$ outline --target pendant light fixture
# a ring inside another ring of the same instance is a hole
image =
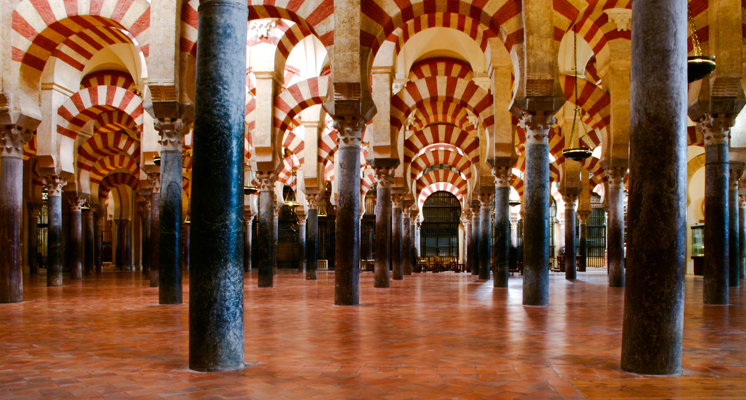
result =
[[[161,164],[161,159],[160,155],[157,155],[153,157],[153,162],[156,166],[160,166]]]
[[[573,25],[574,64],[574,87],[575,101],[574,99],[575,106],[570,141],[567,148],[562,151],[564,157],[579,162],[591,156],[592,154],[592,150],[586,147],[578,146],[580,147],[573,147],[573,140],[575,135],[576,125],[580,125],[579,114],[581,110],[578,105],[578,79],[577,46],[577,38],[576,25]]]
[[[692,32],[691,36],[694,54],[694,55],[688,57],[688,84],[704,78],[714,72],[716,66],[715,57],[709,56],[703,56],[699,40],[698,41],[697,29],[690,8],[688,7],[688,16],[690,28]]]
[[[247,178],[245,178],[245,184],[243,188],[245,196],[246,195],[250,195],[258,193],[259,190],[257,186],[253,185],[253,172],[251,168],[250,162],[247,161],[247,166],[249,170],[249,173]]]

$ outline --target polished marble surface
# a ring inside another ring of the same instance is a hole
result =
[[[64,287],[46,288],[46,275],[26,278],[23,304],[0,304],[0,398],[76,397],[141,398],[355,399],[666,398],[746,398],[746,287],[731,288],[731,306],[702,306],[702,278],[687,277],[683,374],[673,377],[644,377],[620,371],[620,356],[623,289],[606,287],[606,271],[580,272],[578,281],[566,281],[562,274],[550,274],[550,305],[546,307],[522,307],[522,277],[510,276],[509,289],[493,288],[492,281],[481,281],[469,274],[413,274],[387,288],[373,289],[373,273],[361,273],[360,307],[333,306],[334,273],[319,271],[318,281],[306,281],[304,274],[283,270],[272,288],[256,288],[256,272],[245,276],[245,360],[251,364],[241,372],[203,373],[188,371],[188,305],[158,305],[158,292],[135,272],[106,272],[74,282],[66,278]],[[189,286],[184,282],[185,302]]]

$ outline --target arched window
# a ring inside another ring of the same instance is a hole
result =
[[[421,231],[421,257],[428,257],[439,256],[444,257],[459,257],[459,240],[458,236],[461,211],[461,206],[459,201],[453,194],[442,191],[434,193],[428,197],[423,206],[423,221]]]

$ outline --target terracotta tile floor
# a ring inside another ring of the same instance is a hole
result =
[[[731,307],[702,307],[702,278],[686,277],[685,373],[675,377],[643,377],[623,372],[619,369],[623,290],[606,288],[606,272],[581,273],[578,282],[568,282],[559,274],[551,276],[551,306],[543,308],[521,306],[521,276],[512,277],[509,292],[465,274],[417,274],[392,283],[391,289],[373,289],[373,273],[362,274],[361,307],[333,307],[333,273],[320,272],[317,282],[306,282],[299,273],[282,272],[273,289],[256,289],[256,274],[246,279],[246,360],[252,364],[242,371],[204,374],[188,371],[188,305],[158,306],[157,292],[136,274],[111,272],[80,282],[67,281],[63,288],[45,288],[45,277],[27,278],[24,304],[0,304],[0,398],[74,397],[147,398],[353,399],[410,399],[677,398],[746,398],[746,287],[731,290]]]

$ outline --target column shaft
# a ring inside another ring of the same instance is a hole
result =
[[[160,198],[158,206],[160,208],[159,235],[159,304],[182,304],[181,249],[182,207],[182,151],[162,149],[161,154],[161,182]]]
[[[472,275],[479,275],[479,247],[480,243],[479,236],[481,226],[480,223],[480,215],[479,208],[473,206],[472,217],[472,228],[470,244],[471,246],[471,250],[469,255],[470,269]]]
[[[47,186],[49,191],[48,204],[48,247],[47,252],[48,256],[47,263],[47,286],[62,286],[63,282],[63,258],[61,233],[62,227],[62,200],[61,193],[64,183],[60,181],[58,177],[49,177]]]
[[[188,272],[190,268],[190,250],[191,228],[191,224],[183,224],[183,247],[182,251],[183,257],[183,264],[182,269]]]
[[[28,262],[30,275],[38,275],[38,219],[41,206],[34,203],[29,203],[28,206],[29,213],[28,226],[28,247],[27,251],[28,255]]]
[[[491,209],[492,205],[490,200],[489,195],[480,195],[480,199],[481,205],[480,214],[479,247],[479,279],[484,280],[489,280],[491,268],[490,269],[491,241]]]
[[[124,223],[125,228],[125,232],[124,261],[125,268],[128,272],[133,270],[132,253],[132,220],[125,220]]]
[[[742,280],[746,279],[746,199],[739,199],[739,258],[740,262],[739,269],[740,270],[739,277]]]
[[[304,215],[302,222],[299,223],[299,240],[300,252],[299,250],[300,255],[298,265],[298,272],[305,274],[306,270],[306,256],[305,258],[306,250],[306,223]]]
[[[84,274],[87,276],[93,275],[94,271],[94,220],[93,211],[90,209],[82,213],[85,221],[84,228]]]
[[[575,208],[577,200],[577,196],[572,195],[568,196],[563,196],[565,203],[565,222],[564,226],[565,240],[565,269],[566,279],[573,280],[577,278],[576,251],[576,217]]]
[[[411,275],[412,273],[411,245],[412,240],[411,235],[412,233],[409,212],[404,215],[403,221],[402,232],[402,247],[403,269],[403,275]]]
[[[142,256],[142,277],[149,280],[151,269],[151,215],[152,213],[150,200],[147,200],[147,203],[143,209],[141,215],[141,226],[142,232],[141,234],[142,248],[141,252]]]
[[[508,287],[509,271],[510,231],[510,214],[509,203],[510,187],[508,182],[508,178],[510,171],[506,168],[507,172],[504,177],[496,178],[495,197],[494,201],[495,211],[495,230],[496,234],[495,247],[493,251],[495,262],[493,287]]]
[[[609,208],[608,215],[607,242],[609,269],[609,287],[625,287],[624,258],[624,194],[623,179],[626,174],[626,168],[624,169],[607,169],[607,175],[609,178],[609,195],[608,199]]]
[[[375,258],[376,262],[375,266],[374,287],[385,288],[390,286],[389,275],[389,271],[391,267],[392,223],[391,173],[390,169],[385,169],[382,171],[377,170],[377,198],[375,214],[376,215],[375,252]]]
[[[211,371],[236,369],[244,367],[243,256],[242,230],[244,198],[243,194],[244,150],[245,86],[235,84],[246,80],[247,1],[233,0],[205,0],[200,3],[196,69],[196,92],[194,106],[194,147],[192,181],[192,232],[194,236],[191,256],[195,262],[190,270],[189,337],[190,352],[189,367],[194,370]]]
[[[318,242],[318,207],[317,203],[313,204],[309,201],[308,219],[307,226],[306,265],[306,280],[316,280],[317,278]]]
[[[274,204],[272,188],[272,184],[268,182],[267,187],[263,187],[260,191],[259,208],[259,221],[256,250],[258,255],[257,259],[259,263],[258,270],[258,287],[273,287],[273,255],[274,249],[273,245],[274,219]]]
[[[399,201],[394,201],[392,208],[392,218],[391,222],[392,226],[391,231],[391,263],[393,275],[392,278],[395,280],[403,280],[403,274],[402,239],[402,215],[401,196],[397,196]]]
[[[705,145],[706,162],[705,167],[705,228],[704,240],[705,244],[704,269],[704,286],[703,291],[705,304],[728,304],[729,300],[729,233],[728,202],[729,160],[728,145],[722,141],[715,141]]]
[[[278,275],[278,267],[279,233],[279,212],[281,206],[275,205],[273,209],[273,217],[272,246],[273,250],[272,255],[272,275]]]
[[[576,265],[576,270],[582,272],[586,272],[587,260],[587,216],[580,219],[579,234],[579,249],[580,263]]]
[[[21,240],[23,221],[23,160],[21,156],[22,152],[11,152],[16,154],[7,154],[3,148],[0,158],[0,303],[14,303],[23,301],[23,268],[21,262]],[[11,141],[6,132],[2,132],[3,138],[3,147],[6,146],[6,141]]]
[[[126,229],[125,220],[116,220],[117,232],[117,265],[119,270],[127,270],[126,265]],[[68,241],[68,246],[70,246],[70,241]]]
[[[150,254],[150,287],[158,287],[160,282],[159,273],[160,262],[159,259],[160,225],[160,208],[158,205],[160,202],[160,173],[150,174],[152,191],[151,198],[150,236],[151,241]],[[157,178],[157,182],[154,178],[153,175]]]
[[[252,254],[252,231],[254,215],[253,213],[245,213],[244,216],[245,225],[244,234],[244,272],[251,272],[252,268],[252,262],[251,264]]]
[[[623,370],[641,374],[672,374],[680,372],[683,331],[685,252],[686,241],[687,139],[686,133],[687,93],[687,3],[668,0],[633,1],[631,83],[630,120],[630,176],[628,208],[628,228],[626,278],[621,366]]]
[[[102,217],[97,213],[94,217],[94,264],[96,273],[102,273],[103,258],[102,249],[103,245],[102,240],[102,233],[101,229]]]
[[[738,182],[743,171],[730,169],[729,199],[728,203],[729,209],[729,229],[729,286],[734,287],[740,286],[740,252],[739,248],[740,243],[739,230],[739,205]]]

